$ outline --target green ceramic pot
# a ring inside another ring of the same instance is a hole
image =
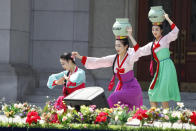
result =
[[[116,18],[116,22],[114,24],[112,29],[115,36],[127,36],[128,35],[127,32],[127,27],[130,27],[132,25],[129,23],[129,19],[127,18]]]
[[[152,6],[148,14],[148,16],[149,20],[153,23],[158,22],[163,22],[165,20],[164,15],[165,12],[164,11],[162,7],[163,6]]]

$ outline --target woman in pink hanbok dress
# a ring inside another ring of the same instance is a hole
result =
[[[81,59],[82,64],[88,69],[95,69],[99,68],[112,67],[113,69],[114,74],[108,88],[111,91],[114,85],[115,78],[116,76],[119,80],[115,90],[108,98],[108,103],[111,108],[114,107],[119,101],[121,104],[125,104],[129,106],[129,109],[133,109],[133,107],[138,108],[143,105],[142,91],[140,86],[134,75],[133,67],[135,62],[139,59],[138,58],[136,54],[137,50],[140,47],[137,45],[135,45],[134,48],[129,48],[129,44],[128,37],[122,37],[117,37],[115,43],[115,48],[117,52],[117,54],[107,56],[99,58],[93,57],[79,56],[81,55],[77,52],[72,52],[72,55],[76,57],[77,58]]]
[[[178,83],[176,70],[173,62],[171,58],[170,57],[170,50],[169,50],[171,42],[176,40],[178,37],[179,30],[177,26],[170,19],[168,15],[169,14],[164,14],[166,21],[170,24],[171,30],[168,34],[164,35],[163,34],[164,29],[162,23],[152,23],[152,33],[155,39],[144,46],[138,49],[137,54],[138,58],[139,57],[150,55],[152,56],[151,64],[150,69],[151,75],[153,75],[153,61],[155,61],[157,65],[155,74],[149,88],[148,93],[151,106],[152,107],[156,107],[158,106],[158,102],[162,102],[162,107],[166,109],[170,107],[168,102],[172,100],[176,101],[180,101],[181,100]],[[132,34],[132,28],[128,29],[129,38],[131,39],[133,45],[136,45],[137,43],[133,37]]]

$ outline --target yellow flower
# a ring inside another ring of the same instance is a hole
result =
[[[10,115],[14,114],[14,111],[10,111]]]
[[[112,113],[113,112],[113,108],[110,108],[109,111],[109,113]]]
[[[4,114],[8,117],[9,117],[9,112],[5,112]]]
[[[156,107],[151,107],[150,109],[151,111],[155,111],[156,109]]]

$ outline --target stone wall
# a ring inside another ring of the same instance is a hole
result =
[[[0,95],[1,98],[5,96],[6,100],[11,100],[15,101],[17,99],[22,99],[23,92],[24,92],[33,86],[35,86],[35,79],[33,71],[29,65],[29,50],[30,30],[29,28],[30,22],[31,6],[30,1],[24,0],[1,0],[0,3],[0,19],[1,17],[0,26],[0,84],[1,82],[0,87],[1,88]]]
[[[31,33],[32,31],[31,40],[31,59],[30,57],[32,67],[36,70],[40,81],[39,87],[47,88],[46,85],[48,77],[51,73],[56,73],[62,71],[62,68],[59,61],[59,56],[65,52],[71,52],[74,50],[79,51],[83,55],[88,55],[88,44],[89,10],[89,0],[32,0],[32,22]]]

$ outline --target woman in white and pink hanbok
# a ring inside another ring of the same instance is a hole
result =
[[[171,42],[176,40],[178,37],[179,30],[177,26],[170,19],[167,13],[164,16],[167,21],[170,25],[171,26],[171,30],[168,34],[164,35],[162,33],[164,29],[162,23],[152,23],[152,33],[154,37],[153,41],[138,49],[137,53],[136,53],[138,57],[140,57],[150,55],[152,56],[151,64],[150,65],[150,69],[151,75],[153,75],[153,71],[152,64],[153,66],[153,61],[155,61],[157,65],[156,68],[156,72],[150,85],[148,92],[151,107],[156,107],[158,106],[158,102],[162,102],[162,107],[166,109],[168,108],[169,110],[169,104],[168,102],[172,100],[175,101],[179,101],[181,100],[178,83],[176,70],[173,62],[171,58],[170,57],[170,52],[169,48]],[[128,29],[129,38],[131,39],[133,45],[137,45],[137,43],[133,37],[132,34],[132,28]]]
[[[122,104],[128,105],[130,109],[133,109],[133,107],[138,108],[143,105],[143,101],[142,92],[141,88],[138,82],[134,76],[134,72],[133,70],[134,64],[138,59],[137,54],[136,56],[137,49],[140,47],[137,45],[133,47],[135,48],[129,48],[129,46],[128,37],[122,37],[117,37],[115,43],[115,48],[117,52],[117,54],[107,56],[99,58],[93,57],[79,56],[81,55],[77,52],[72,52],[72,55],[77,57],[77,58],[81,59],[82,64],[88,69],[95,69],[99,68],[112,67],[113,69],[114,75],[108,87],[109,90],[111,91],[114,85],[115,78],[116,76],[119,80],[115,90],[108,98],[108,103],[110,107],[115,107],[115,105],[119,102]]]

